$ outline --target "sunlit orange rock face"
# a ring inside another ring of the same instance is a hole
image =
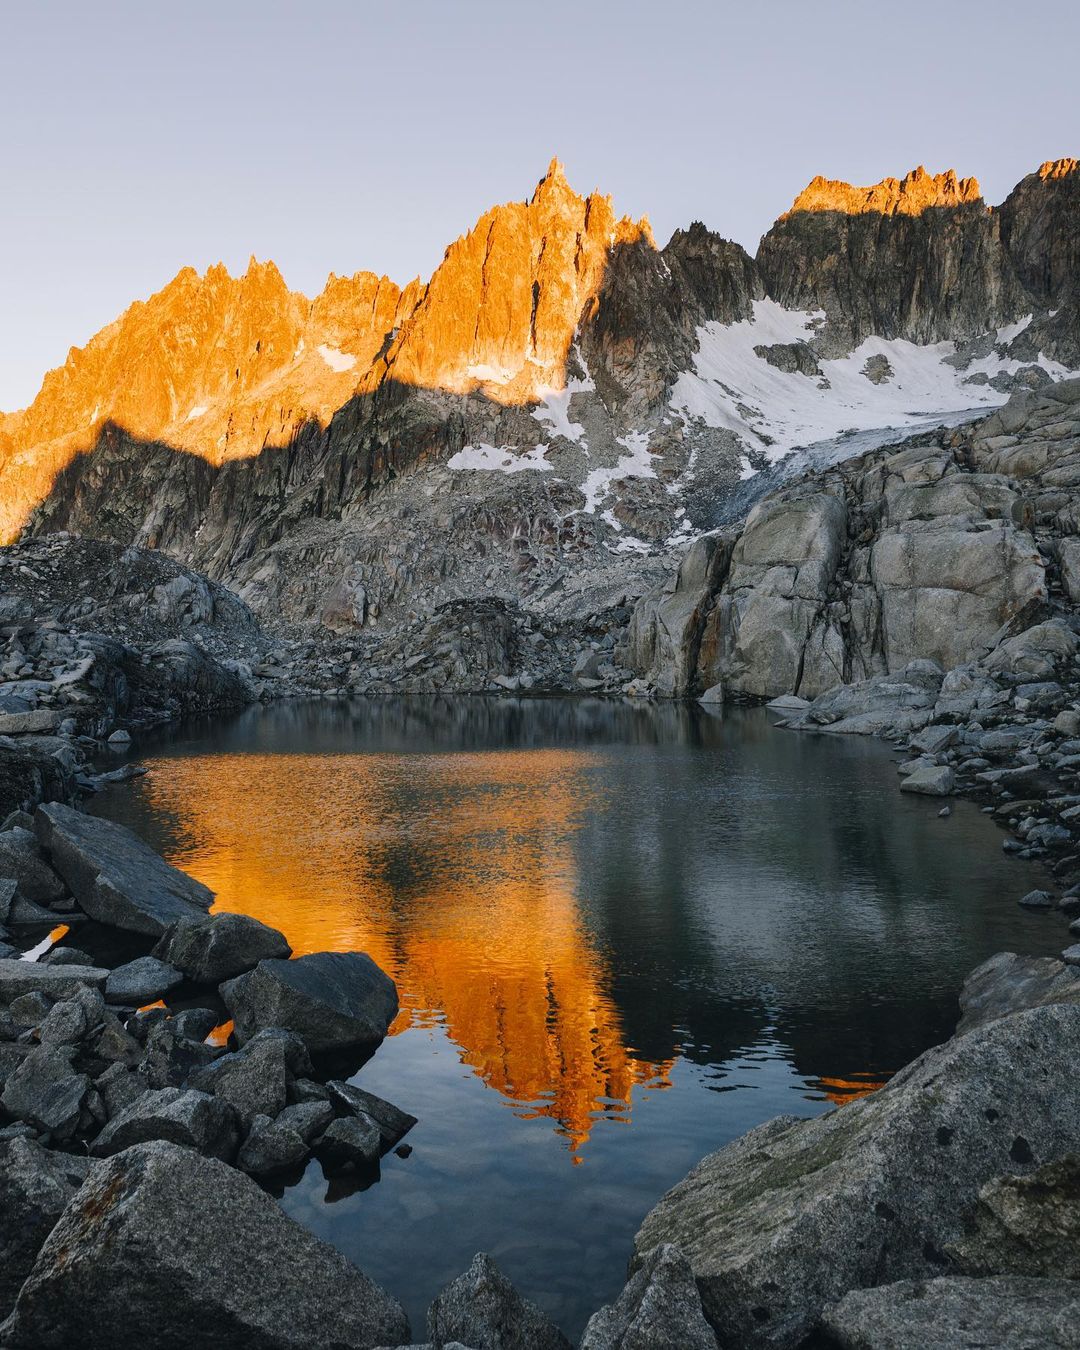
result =
[[[0,542],[10,542],[67,464],[93,446],[108,421],[145,440],[161,441],[214,464],[256,455],[268,445],[285,445],[311,419],[323,425],[356,392],[374,392],[387,379],[426,389],[463,393],[478,389],[502,403],[535,401],[546,388],[563,388],[567,356],[583,306],[597,293],[610,249],[621,242],[652,238],[648,224],[615,219],[609,197],[581,197],[572,191],[555,160],[530,201],[492,208],[471,232],[454,243],[426,287],[415,281],[404,288],[370,273],[331,278],[313,301],[289,289],[273,262],[252,263],[239,279],[217,264],[202,275],[187,267],[150,300],[137,302],[47,376],[34,403],[21,413],[0,415]]]
[[[584,199],[571,190],[560,163],[555,159],[529,202],[495,207],[482,217],[474,229],[451,245],[429,284],[423,300],[392,345],[385,361],[385,372],[405,384],[462,393],[479,387],[501,403],[534,401],[542,388],[563,386],[565,362],[583,307],[597,294],[610,249],[643,239],[653,244],[647,221],[616,220],[610,198],[594,194]]]
[[[933,176],[919,165],[902,179],[887,177],[872,186],[855,186],[843,181],[816,176],[795,200],[791,208],[781,219],[786,219],[798,212],[839,212],[847,214],[919,215],[930,207],[952,207],[981,200],[981,190],[977,180],[971,177],[959,179],[953,169]]]
[[[443,1024],[465,1063],[524,1117],[549,1117],[577,1159],[599,1115],[629,1114],[634,1086],[665,1087],[670,1064],[652,1064],[634,1056],[609,991],[610,973],[578,913],[573,838],[580,820],[600,806],[588,753],[555,750],[439,757],[427,772],[423,756],[219,755],[170,762],[168,772],[144,780],[156,816],[178,822],[168,856],[218,893],[217,907],[248,913],[283,930],[297,954],[323,949],[364,950],[395,978],[402,1007],[392,1035],[412,1026]],[[400,839],[404,799],[438,793],[439,811],[417,824],[415,837]],[[259,782],[259,811],[251,811],[250,782]]]

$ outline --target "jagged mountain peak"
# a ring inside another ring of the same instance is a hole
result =
[[[779,218],[783,221],[800,212],[838,212],[851,215],[874,213],[885,215],[918,215],[933,207],[952,207],[981,201],[981,187],[974,177],[959,178],[953,169],[932,175],[920,164],[901,179],[887,177],[870,186],[855,186],[845,181],[816,176],[796,198],[791,209]]]
[[[1043,180],[1056,180],[1066,178],[1080,170],[1080,159],[1069,157],[1063,157],[1058,159],[1044,162],[1039,168],[1038,173],[1039,178]]]

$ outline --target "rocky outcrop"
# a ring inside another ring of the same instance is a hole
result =
[[[996,1176],[1023,1174],[1075,1148],[1075,1124],[1080,1107],[1070,1066],[1080,1035],[1080,1008],[1062,1005],[1032,1009],[984,1026],[926,1053],[875,1094],[811,1122],[782,1118],[760,1127],[700,1163],[646,1218],[635,1240],[635,1267],[663,1241],[679,1245],[692,1265],[707,1317],[724,1346],[798,1347],[826,1306],[853,1289],[900,1279],[931,1278],[940,1273],[944,1245],[962,1235],[962,1215],[974,1205],[982,1185]]]
[[[900,672],[914,660],[934,662],[943,673],[976,658],[1048,612],[1052,590],[1071,585],[1073,536],[1080,519],[1073,497],[1074,457],[1080,462],[1080,380],[1021,395],[973,428],[873,453],[783,487],[755,505],[743,524],[696,542],[674,581],[641,599],[628,637],[630,664],[663,694],[686,695],[716,688],[718,696],[774,697],[789,692],[813,699],[834,687]]]
[[[1075,208],[1080,179],[1076,160],[1059,160],[1022,180],[999,209],[986,208],[977,181],[949,173],[930,175],[920,167],[901,180],[891,178],[866,188],[816,177],[763,239],[756,259],[768,293],[790,308],[826,311],[826,326],[814,344],[828,356],[850,349],[872,335],[923,343],[976,337],[1036,315],[1038,323],[1073,294],[1080,237]],[[1075,339],[1062,332],[1063,343],[1045,348],[1064,359],[1072,353]]]

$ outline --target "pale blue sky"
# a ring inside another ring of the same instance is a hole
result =
[[[923,164],[978,176],[991,203],[1044,159],[1080,153],[1080,7],[1072,0],[911,0],[889,5],[858,0],[653,1],[391,0],[231,0],[0,1],[0,409],[30,401],[44,372],[129,304],[159,288],[184,264],[244,267],[250,253],[276,260],[290,285],[313,294],[329,272],[384,271],[399,281],[431,273],[445,246],[493,202],[527,197],[553,153],[560,155],[576,188],[610,191],[620,212],[650,215],[660,242],[695,217],[753,250],[761,233],[815,172],[865,183]]]

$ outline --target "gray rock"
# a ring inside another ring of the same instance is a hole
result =
[[[924,766],[916,770],[900,783],[900,791],[935,796],[945,796],[953,793],[956,785],[955,775],[951,767],[945,765],[941,766]]]
[[[58,1002],[52,1006],[39,1028],[39,1039],[42,1044],[76,1044],[86,1038],[101,1022],[104,1012],[104,1000],[99,990],[84,985],[69,998]]]
[[[350,1083],[339,1080],[331,1080],[326,1085],[330,1100],[338,1113],[363,1115],[376,1122],[382,1137],[384,1151],[394,1147],[412,1128],[417,1122],[417,1118],[401,1110],[392,1104]]]
[[[280,1118],[276,1122],[264,1115],[257,1115],[252,1121],[250,1129],[237,1157],[236,1165],[242,1170],[256,1176],[268,1176],[294,1167],[304,1162],[308,1156],[308,1146],[303,1137]]]
[[[202,917],[214,898],[208,889],[162,859],[131,831],[117,824],[87,815],[57,802],[38,807],[34,825],[40,841],[86,913],[101,922],[130,931],[159,936],[172,924],[183,917]]]
[[[195,982],[217,985],[252,969],[263,959],[288,959],[292,951],[283,934],[251,917],[239,914],[224,913],[200,919],[182,919],[169,929],[154,949],[154,955],[174,966]]]
[[[289,1073],[283,1048],[270,1040],[220,1057],[210,1064],[191,1073],[188,1080],[190,1085],[229,1103],[236,1111],[243,1125],[247,1128],[258,1114],[275,1118],[287,1104]]]
[[[427,1316],[427,1335],[436,1346],[456,1340],[480,1350],[570,1350],[570,1343],[536,1305],[522,1297],[489,1256],[478,1253],[465,1273],[447,1285],[431,1304]]]
[[[962,1237],[947,1246],[946,1253],[957,1270],[972,1276],[1013,1275],[1080,1280],[1080,1156],[1073,1154],[1042,1167],[1028,1176],[1008,1176],[993,1179],[980,1189],[978,1203]]]
[[[1004,952],[991,957],[968,976],[959,995],[961,1015],[957,1030],[959,1034],[1028,1008],[1057,1003],[1080,1003],[1080,971],[1054,958],[1035,958]]]
[[[182,1085],[220,1057],[222,1052],[219,1048],[198,1042],[179,1034],[173,1022],[162,1009],[145,1016],[161,1015],[148,1029],[140,1071],[148,1086],[155,1088]]]
[[[591,1317],[579,1345],[579,1350],[717,1350],[716,1336],[706,1320],[690,1264],[678,1249],[668,1244],[662,1244],[651,1252],[642,1266],[630,1279],[614,1304],[603,1308]]]
[[[1037,889],[1029,892],[1019,899],[1018,903],[1023,907],[1035,909],[1049,909],[1054,907],[1055,903],[1054,896],[1045,890]]]
[[[20,1288],[32,1268],[40,1248],[76,1189],[56,1161],[56,1156],[28,1139],[16,1139],[0,1146],[0,1318],[6,1318],[11,1311]]]
[[[1080,1344],[1080,1288],[1071,1282],[1013,1277],[974,1279],[958,1276],[919,1281],[911,1280],[851,1292],[837,1305],[826,1310],[821,1323],[830,1344],[842,1350],[960,1350],[963,1346],[984,1350],[1075,1350]]]
[[[328,1101],[298,1102],[285,1108],[277,1117],[277,1123],[299,1135],[308,1145],[324,1131],[334,1118],[334,1109]]]
[[[27,1029],[37,1027],[48,1015],[53,1005],[53,1000],[40,991],[31,991],[13,1000],[9,1007],[8,1012],[17,1027]]]
[[[16,881],[19,894],[29,901],[46,906],[62,898],[66,891],[65,885],[49,865],[34,834],[28,829],[19,826],[0,832],[0,877],[9,877]],[[0,913],[0,921],[6,921],[6,911]]]
[[[980,1188],[995,1176],[1025,1173],[1075,1148],[1075,1121],[1080,1118],[1080,1078],[1073,1069],[1080,1046],[1080,1006],[1055,1005],[1036,1008],[984,1025],[923,1055],[876,1093],[825,1116],[802,1123],[785,1117],[762,1126],[702,1162],[648,1214],[635,1240],[634,1269],[663,1241],[678,1244],[691,1262],[709,1321],[733,1343],[747,1347],[796,1347],[809,1332],[823,1309],[853,1288],[897,1278],[919,1278],[937,1273],[944,1245],[960,1236],[963,1214],[974,1206]]]
[[[91,1087],[91,1081],[87,1075],[74,1071],[74,1049],[69,1046],[39,1046],[31,1051],[6,1079],[1,1099],[6,1111],[15,1118],[28,1123],[41,1133],[47,1133],[59,1140],[69,1140],[79,1126]]]
[[[102,989],[109,974],[108,970],[94,967],[42,965],[38,963],[19,960],[0,960],[0,1002],[10,1003],[25,993],[42,992],[55,999],[68,997],[83,985]]]
[[[105,1107],[107,1117],[112,1118],[148,1091],[142,1079],[123,1064],[118,1062],[113,1064],[94,1081],[94,1086],[101,1098]]]
[[[317,1144],[319,1158],[331,1167],[339,1168],[350,1167],[364,1168],[378,1162],[382,1151],[382,1138],[377,1124],[365,1115],[334,1118]]]
[[[184,976],[180,971],[153,956],[143,956],[114,969],[105,983],[105,996],[110,1003],[126,1005],[141,1005],[159,999],[183,982]]]
[[[143,1093],[113,1117],[94,1141],[92,1151],[96,1157],[108,1157],[132,1146],[154,1140],[170,1142],[227,1162],[235,1157],[239,1140],[234,1112],[228,1104],[200,1091],[168,1087]]]
[[[185,1038],[203,1043],[220,1021],[220,1017],[214,1010],[206,1008],[190,1008],[176,1014],[173,1020],[174,1031]]]
[[[1061,952],[1062,960],[1066,966],[1075,967],[1080,967],[1080,944],[1074,944]]]
[[[364,953],[319,953],[292,960],[264,960],[252,971],[222,985],[221,994],[233,1018],[237,1040],[244,1043],[263,1028],[280,1027],[297,1033],[312,1052],[376,1043],[383,1038],[399,1007],[394,982]]]
[[[92,966],[94,959],[91,955],[84,951],[75,947],[65,946],[56,946],[39,958],[39,964],[50,966],[71,965]]]
[[[0,1338],[12,1350],[67,1350],[76,1343],[85,1350],[187,1350],[203,1344],[221,1350],[308,1350],[314,1346],[354,1350],[409,1341],[409,1322],[400,1306],[332,1247],[307,1233],[241,1172],[167,1143],[157,1142],[133,1148],[94,1168],[44,1245]],[[244,1278],[237,1278],[236,1253],[243,1253]]]

